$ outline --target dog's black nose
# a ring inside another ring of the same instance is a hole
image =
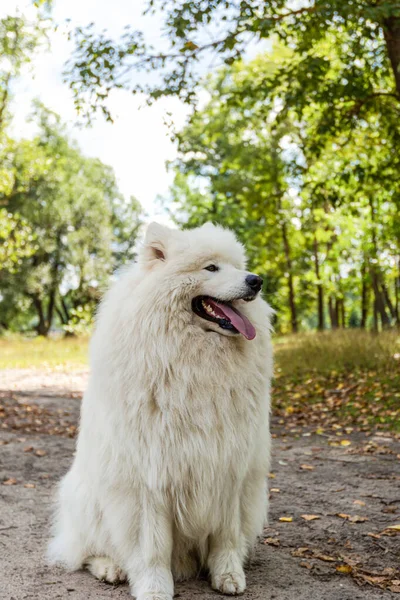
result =
[[[246,277],[245,281],[250,288],[255,292],[259,292],[262,288],[263,280],[260,276],[254,274],[250,274]]]

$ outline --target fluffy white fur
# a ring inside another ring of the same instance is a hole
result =
[[[193,314],[190,300],[201,294],[228,300],[244,293],[246,277],[244,251],[231,232],[209,224],[191,231],[175,231],[153,223],[148,229],[138,264],[131,266],[111,288],[101,304],[90,351],[91,376],[82,404],[80,431],[73,465],[59,485],[53,535],[49,550],[50,559],[74,571],[85,566],[97,577],[114,583],[128,578],[133,595],[140,600],[173,600],[173,580],[195,576],[202,567],[209,571],[212,587],[226,594],[237,594],[245,589],[244,563],[265,523],[267,504],[266,478],[269,468],[269,392],[272,364],[270,340],[270,307],[259,297],[249,303],[239,300],[232,303],[245,313],[257,329],[256,339],[249,341]],[[213,262],[221,269],[211,273],[203,268]]]

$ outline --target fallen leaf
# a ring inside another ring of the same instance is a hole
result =
[[[5,485],[13,485],[17,484],[17,480],[14,478],[10,478],[2,482],[4,486]]]
[[[45,450],[39,449],[35,451],[35,455],[39,457],[45,456],[48,453]]]
[[[264,544],[266,544],[274,546],[279,546],[280,544],[280,542],[278,538],[269,537],[264,540]]]
[[[388,588],[392,593],[400,593],[400,586],[397,586],[393,585]]]
[[[320,554],[316,552],[313,553],[313,558],[316,558],[323,561],[328,562],[335,562],[336,559],[330,556],[322,554]]]
[[[314,466],[306,464],[302,464],[300,468],[304,470],[314,470],[315,468]]]
[[[313,565],[307,562],[302,561],[301,563],[300,561],[300,566],[308,569],[312,569]]]
[[[353,504],[361,506],[365,506],[366,503],[360,500],[354,500]]]
[[[281,517],[280,516],[279,521],[284,522],[291,522],[293,521],[293,517]]]
[[[337,513],[336,516],[337,516],[344,519],[349,519],[351,515],[344,513]]]
[[[304,514],[300,517],[307,521],[310,521],[320,519],[321,517],[317,515]]]
[[[389,526],[385,529],[389,530],[400,531],[400,524],[394,524],[396,525]]]
[[[336,567],[336,571],[340,573],[347,574],[351,573],[353,569],[352,568],[350,565],[339,565],[337,566]]]
[[[367,533],[367,536],[377,539],[380,539],[381,537],[381,535],[373,533]]]
[[[372,576],[361,573],[358,573],[358,576],[362,578],[364,580],[373,585],[377,585],[381,584],[385,582],[387,578],[384,576]]]
[[[345,440],[341,440],[340,443],[341,446],[347,446],[351,445],[352,442],[349,440],[343,439]]]
[[[348,521],[352,523],[360,523],[365,522],[369,520],[367,517],[359,516],[360,515],[356,515],[348,518]]]
[[[35,484],[31,483],[28,483],[24,484],[24,487],[27,488],[34,488],[36,487]]]
[[[309,552],[309,548],[307,547],[300,547],[290,553],[292,554],[291,555],[295,557],[303,557]]]
[[[268,477],[271,479],[273,479],[277,476],[273,473],[269,473]]]
[[[24,448],[23,451],[27,453],[28,452],[32,452],[33,450],[33,446],[28,446]]]
[[[280,488],[271,488],[270,491],[275,493],[279,493],[280,492]]]

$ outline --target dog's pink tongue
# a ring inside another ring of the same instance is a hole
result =
[[[256,331],[254,327],[247,317],[234,308],[222,303],[217,302],[213,301],[208,302],[213,305],[229,319],[233,325],[246,339],[250,340],[254,339],[256,335]]]

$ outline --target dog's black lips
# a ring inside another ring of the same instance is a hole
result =
[[[256,334],[254,327],[248,319],[242,312],[232,305],[233,300],[230,302],[221,300],[207,296],[197,296],[192,301],[192,309],[195,314],[203,319],[217,324],[222,329],[228,330],[236,334],[240,333],[249,340],[253,339]],[[235,298],[235,300],[240,300],[250,301],[254,299],[257,294],[250,294],[243,297]]]
[[[231,304],[217,299],[206,296],[196,296],[192,301],[192,309],[195,314],[204,319],[218,324],[222,329],[226,329],[238,334],[239,332],[232,324],[228,319],[224,319],[219,317],[214,317],[206,312],[203,306],[203,301],[207,301],[209,299],[232,306]]]

